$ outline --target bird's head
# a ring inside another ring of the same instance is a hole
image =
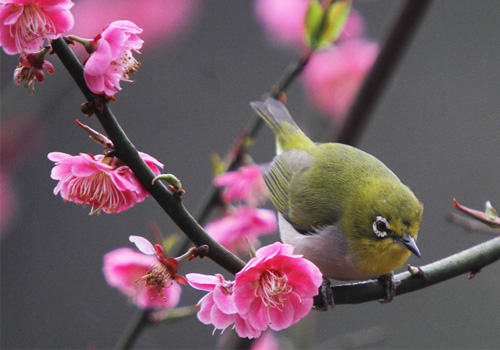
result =
[[[398,181],[393,179],[373,179],[359,187],[350,200],[342,219],[341,227],[348,239],[349,244],[360,269],[366,271],[369,275],[374,277],[391,272],[402,265],[412,253],[420,257],[420,251],[416,244],[416,240],[422,216],[423,206],[409,188]]]

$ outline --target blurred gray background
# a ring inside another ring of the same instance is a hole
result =
[[[156,221],[164,234],[179,231],[151,198],[120,215],[87,216],[88,210],[53,196],[54,181],[49,178],[52,165],[45,156],[52,151],[97,153],[101,151],[73,124],[76,117],[99,129],[96,118],[86,119],[78,110],[84,99],[57,59],[51,58],[57,73],[38,86],[34,97],[10,81],[17,58],[2,54],[2,121],[23,115],[38,119],[42,139],[10,174],[10,185],[17,196],[16,212],[1,240],[1,348],[111,348],[136,311],[123,295],[106,284],[101,271],[104,253],[128,245],[129,234],[148,235],[148,222]],[[500,48],[498,22],[500,2],[496,0],[470,1],[435,1],[377,108],[359,146],[382,160],[408,184],[426,206],[419,241],[422,259],[411,258],[411,264],[426,264],[491,238],[488,233],[471,233],[446,221],[454,196],[466,205],[481,209],[488,198],[500,209],[499,129],[499,76]],[[183,35],[156,46],[145,43],[139,72],[134,75],[135,84],[123,83],[112,108],[137,148],[155,156],[180,178],[188,192],[183,198],[186,206],[194,213],[211,182],[210,153],[224,154],[251,115],[248,102],[259,98],[280,77],[285,66],[296,57],[296,52],[276,48],[267,40],[253,13],[252,1],[197,1],[198,12]],[[344,347],[411,348],[500,348],[500,262],[484,269],[472,281],[463,276],[432,287],[399,297],[389,304],[370,303],[337,307],[328,313],[313,312],[296,326],[277,334],[300,348]],[[212,348],[220,336],[212,334],[212,329],[191,318],[171,325],[148,328],[140,337],[137,348]],[[288,107],[303,126],[320,141],[327,141],[335,131],[309,107],[299,81],[288,92]],[[355,1],[353,2],[367,21],[367,37],[379,39],[401,1]],[[258,163],[270,160],[274,150],[271,132],[263,129],[251,154]],[[220,270],[208,260],[183,264],[181,273],[193,271],[212,273]],[[204,293],[185,287],[181,304],[195,303]]]

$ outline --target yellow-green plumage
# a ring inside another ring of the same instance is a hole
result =
[[[375,277],[389,273],[403,264],[412,251],[419,254],[414,241],[418,233],[423,207],[409,188],[401,183],[397,176],[380,161],[369,154],[351,146],[335,143],[315,144],[303,133],[293,120],[282,103],[269,98],[264,102],[253,102],[252,106],[271,128],[276,136],[278,154],[268,166],[263,167],[263,173],[273,203],[280,214],[280,229],[282,240],[295,246],[295,251],[316,263],[326,277],[341,279],[359,279]],[[376,236],[374,227],[382,219],[388,222],[385,237]]]

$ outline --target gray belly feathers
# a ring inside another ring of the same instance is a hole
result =
[[[314,233],[306,235],[297,231],[281,214],[278,214],[280,237],[283,242],[294,246],[294,253],[302,255],[314,263],[321,271],[325,277],[340,280],[359,280],[367,278],[357,272],[354,263],[354,258],[349,247],[347,240],[338,227],[334,225],[324,227],[317,229]]]

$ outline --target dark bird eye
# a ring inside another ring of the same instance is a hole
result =
[[[376,236],[380,238],[383,238],[387,236],[388,224],[387,220],[383,217],[378,215],[372,225],[373,231]]]

